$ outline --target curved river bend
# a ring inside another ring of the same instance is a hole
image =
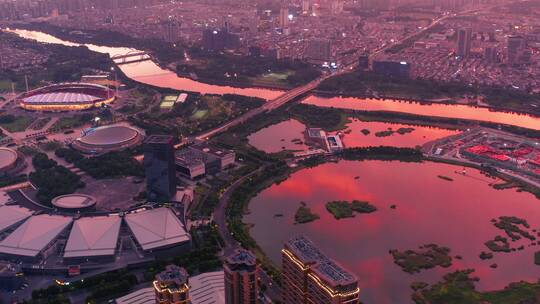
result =
[[[240,95],[258,97],[269,100],[279,96],[284,93],[279,90],[275,90],[259,88],[238,88],[234,87],[208,84],[177,75],[173,72],[162,68],[152,61],[149,60],[145,61],[120,65],[121,70],[130,78],[139,82],[159,87],[196,92],[203,94],[236,94]],[[123,55],[132,52],[140,52],[132,48],[99,46],[92,44],[80,44],[66,41],[42,32],[16,29],[10,31],[24,38],[39,41],[37,42],[60,44],[68,46],[79,46],[83,45],[96,52],[109,54],[111,57],[117,55]]]

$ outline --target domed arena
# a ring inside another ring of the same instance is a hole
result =
[[[63,83],[46,86],[36,89],[23,94],[19,97],[19,104],[23,109],[35,111],[63,111],[84,110],[110,103],[115,100],[115,95],[114,91],[104,86],[86,83]]]
[[[137,145],[141,143],[144,135],[138,130],[129,126],[123,125],[112,125],[97,128],[87,132],[85,135],[79,138],[72,143],[72,146],[76,149],[84,153],[93,154],[101,153],[129,148]]]
[[[24,162],[23,158],[19,156],[18,152],[9,148],[1,147],[0,150],[0,176],[4,176],[13,174],[19,171],[24,167]]]

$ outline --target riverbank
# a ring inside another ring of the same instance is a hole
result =
[[[448,99],[454,100],[468,97],[480,99],[492,109],[540,115],[540,95],[529,94],[518,90],[499,87],[476,86],[460,83],[447,83],[428,80],[412,79],[390,78],[373,73],[375,72],[352,71],[352,72],[328,79],[321,83],[318,89],[319,94],[330,94],[334,96],[347,96],[365,98],[385,98],[422,101],[430,100],[434,101]]]
[[[356,94],[352,93],[348,94],[344,92],[328,91],[316,89],[317,90],[312,91],[313,95],[320,97],[329,98],[337,97],[344,98],[355,98],[381,100],[397,100],[405,102],[412,102],[424,105],[442,104],[445,105],[462,105],[477,108],[481,108],[508,113],[519,114],[524,114],[534,116],[540,116],[540,110],[530,109],[527,110],[517,109],[501,106],[491,105],[484,103],[475,103],[459,102],[449,97],[445,98],[436,98],[432,99],[422,98],[415,98],[411,97],[405,98],[403,96],[388,94],[390,95],[380,94]]]
[[[161,68],[179,76],[211,85],[219,85],[232,86],[238,88],[256,88],[278,90],[286,90],[298,85],[304,84],[318,77],[320,73],[310,65],[299,62],[277,61],[263,58],[230,56],[223,59],[219,63],[213,63],[222,54],[206,53],[194,45],[180,45],[161,42],[155,39],[148,39],[136,38],[120,33],[101,30],[97,31],[84,29],[70,28],[63,28],[47,23],[11,23],[10,27],[17,29],[36,31],[48,34],[64,40],[81,44],[92,44],[106,47],[129,48],[147,51],[153,53],[154,63]],[[251,78],[258,78],[265,74],[256,75],[250,72],[254,69],[267,72],[270,68],[277,69],[281,66],[287,68],[292,72],[293,82],[287,85],[280,85],[272,82],[252,81]],[[197,60],[207,61],[210,66],[197,70],[189,70],[181,71],[180,66],[186,66],[183,62],[185,52],[192,52],[196,58],[190,58],[190,61]],[[227,76],[219,76],[222,78],[215,78],[216,75],[226,75],[224,74],[241,75],[245,81],[234,81],[226,80]],[[235,61],[226,65],[222,64],[231,60]],[[172,69],[173,63],[178,68]],[[200,75],[210,71],[208,75]],[[194,73],[197,77],[191,77]]]

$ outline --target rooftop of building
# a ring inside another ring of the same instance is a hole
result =
[[[195,166],[202,165],[206,160],[207,159],[204,153],[201,153],[200,151],[189,149],[191,148],[182,148],[184,149],[177,150],[175,153],[175,162],[178,164],[185,166]]]
[[[320,128],[309,128],[306,130],[309,137],[316,138],[320,138],[324,137],[326,133]]]
[[[233,151],[225,149],[220,149],[216,147],[209,145],[205,143],[201,143],[199,144],[193,145],[189,148],[203,152],[206,154],[212,155],[220,158],[230,154],[234,153]]]
[[[73,225],[64,252],[64,258],[84,257],[97,256],[111,256],[115,254],[121,222],[121,218],[117,215],[109,215],[111,216],[86,217],[76,220]]]
[[[237,249],[231,254],[226,258],[226,263],[230,265],[246,266],[251,267],[256,265],[256,257],[251,252],[244,249]]]
[[[190,236],[186,231],[183,225],[175,214],[168,208],[163,207],[155,209],[138,211],[126,215],[125,219],[130,229],[138,242],[144,250],[148,250],[165,247],[190,241]]]
[[[145,144],[169,144],[173,142],[174,141],[174,137],[170,135],[152,135],[148,137],[147,137],[145,141]]]
[[[185,269],[176,265],[167,265],[165,270],[157,274],[155,278],[156,280],[162,287],[165,286],[170,289],[183,288],[186,283],[187,285],[189,275]]]
[[[40,252],[60,234],[72,222],[72,218],[63,216],[42,214],[41,215],[33,216],[28,219],[6,238],[0,242],[0,253],[14,255],[33,257],[37,256]]]
[[[32,215],[31,211],[25,208],[17,206],[0,205],[0,232],[26,219]]]
[[[309,239],[304,236],[298,236],[289,240],[286,244],[286,248],[292,252],[303,264],[312,264],[311,269],[319,276],[330,284],[335,286],[340,285],[348,285],[357,282],[357,279],[354,275],[321,252]]]

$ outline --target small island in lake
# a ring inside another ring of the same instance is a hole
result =
[[[377,208],[366,201],[353,200],[352,202],[344,201],[331,201],[326,204],[326,209],[337,219],[350,218],[355,216],[355,213],[369,213],[376,212]]]
[[[452,257],[449,255],[450,249],[446,247],[442,247],[435,244],[427,244],[419,247],[419,250],[407,250],[402,252],[398,250],[391,250],[390,253],[393,257],[394,263],[400,266],[402,270],[408,273],[417,273],[424,269],[430,269],[438,266],[446,268],[451,266],[452,262]]]
[[[321,217],[317,214],[313,213],[310,208],[306,206],[305,202],[301,202],[300,206],[297,210],[295,214],[295,224],[302,224],[311,222],[316,220],[320,218]]]

